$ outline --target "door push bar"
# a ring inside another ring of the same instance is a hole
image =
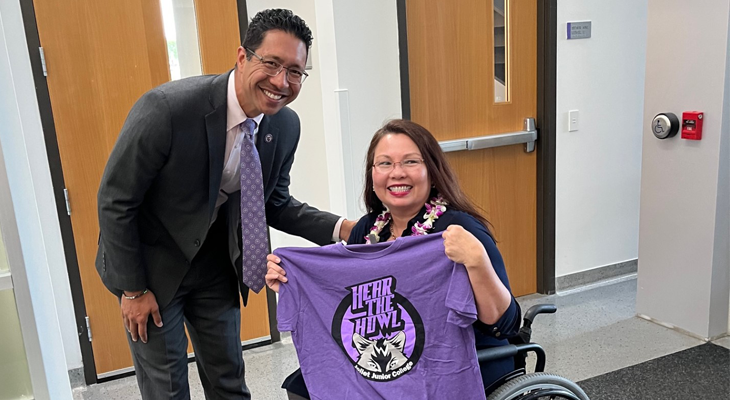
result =
[[[526,152],[533,152],[535,149],[535,142],[537,139],[537,131],[534,118],[525,118],[524,123],[524,130],[519,132],[501,134],[476,137],[444,141],[438,142],[444,152],[450,152],[466,150],[474,150],[497,147],[505,146],[524,143]]]

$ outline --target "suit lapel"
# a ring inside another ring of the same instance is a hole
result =
[[[206,128],[206,132],[208,141],[209,177],[209,221],[212,217],[220,188],[222,176],[226,139],[227,107],[227,91],[228,73],[217,76],[211,85],[211,93],[209,99],[214,110],[205,116]]]
[[[266,193],[267,184],[269,181],[273,166],[278,137],[278,128],[269,116],[264,116],[257,134],[257,142],[256,144],[262,167],[262,174],[265,191]]]

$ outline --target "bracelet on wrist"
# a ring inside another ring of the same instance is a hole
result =
[[[144,289],[141,293],[131,296],[127,296],[123,291],[122,296],[127,300],[134,300],[144,295],[148,292],[148,289]]]

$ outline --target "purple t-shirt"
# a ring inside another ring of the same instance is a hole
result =
[[[399,238],[395,241],[370,245],[349,245],[336,244],[318,248],[287,248],[275,250],[290,281],[281,285],[277,315],[279,331],[291,331],[304,379],[312,399],[425,399],[430,398],[485,399],[476,353],[472,325],[477,316],[473,294],[465,267],[450,261],[445,255],[441,233],[421,236]]]

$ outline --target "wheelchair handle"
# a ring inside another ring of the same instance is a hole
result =
[[[540,304],[532,306],[528,309],[524,316],[524,325],[528,327],[531,325],[536,315],[546,313],[554,313],[557,311],[557,307],[552,304]]]
[[[529,308],[525,314],[523,320],[523,324],[516,337],[510,340],[511,343],[516,344],[523,344],[530,343],[532,333],[531,326],[535,317],[539,314],[546,313],[554,313],[557,311],[557,307],[552,304],[538,304]]]

